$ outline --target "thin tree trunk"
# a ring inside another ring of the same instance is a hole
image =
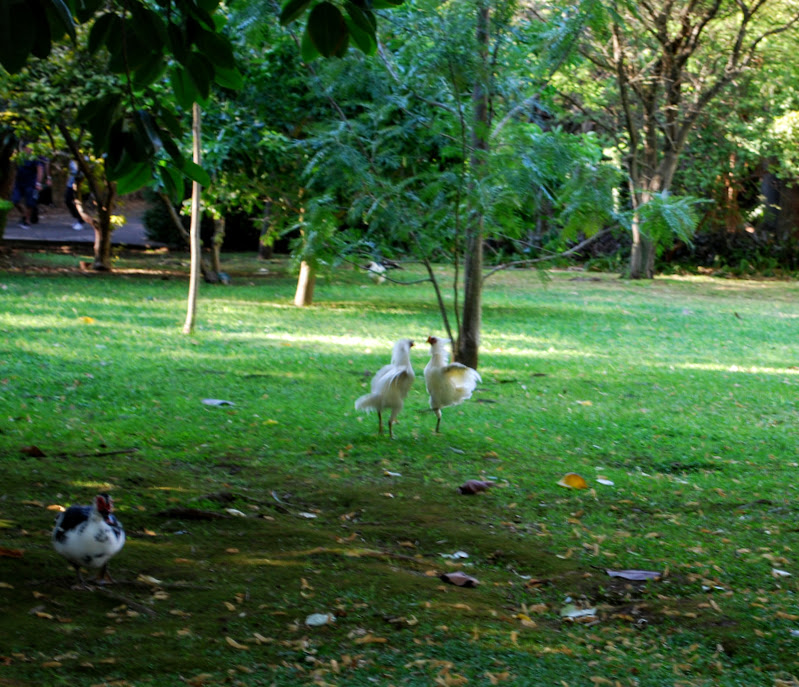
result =
[[[219,219],[214,221],[214,231],[212,239],[212,269],[214,274],[218,276],[221,270],[221,248],[224,241],[226,226],[226,221],[224,216]]]
[[[455,356],[457,361],[476,369],[478,365],[481,321],[482,270],[483,266],[483,217],[481,209],[476,214],[468,218],[465,235],[464,290],[463,312]],[[476,36],[480,58],[479,73],[476,79],[472,96],[474,112],[473,117],[471,165],[475,183],[480,183],[489,147],[488,137],[490,121],[488,80],[489,6],[487,0],[480,0],[478,6]]]
[[[187,306],[187,315],[183,330],[183,334],[189,334],[193,332],[196,318],[197,298],[201,268],[200,225],[201,214],[200,207],[201,186],[195,180],[192,184],[192,192],[190,238],[191,265],[190,270],[189,290]],[[201,165],[201,117],[199,105],[195,102],[193,106],[193,123],[192,127],[193,145],[193,160],[197,165]]]
[[[638,212],[635,211],[632,222],[632,244],[629,267],[629,277],[632,279],[651,279],[654,275],[654,247],[651,240],[641,232]]]
[[[185,228],[169,197],[164,191],[159,194],[176,229],[185,242],[191,252],[191,234]],[[203,258],[201,252],[200,268],[203,279],[209,283],[214,283],[218,281],[218,277],[211,269]]]
[[[316,277],[314,268],[307,261],[302,261],[298,281],[294,302],[295,306],[301,307],[311,305],[313,301],[313,295]]]
[[[438,282],[436,278],[430,261],[425,257],[423,261],[434,289],[439,307],[439,310],[449,339],[452,339],[452,333],[446,308]]]

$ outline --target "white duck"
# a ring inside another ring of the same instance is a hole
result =
[[[442,408],[457,405],[470,398],[478,382],[482,381],[478,372],[474,369],[457,362],[448,364],[449,356],[446,346],[451,341],[430,336],[426,342],[431,345],[431,358],[424,370],[424,376],[430,404],[437,417],[436,432],[439,432]]]
[[[125,533],[121,524],[113,514],[113,503],[109,494],[98,494],[91,506],[77,505],[70,506],[57,517],[52,536],[52,542],[55,550],[70,562],[76,570],[79,582],[82,586],[84,582],[80,567],[98,568],[97,583],[114,582],[108,571],[108,564],[111,558],[121,550],[125,542]]]
[[[400,339],[393,346],[391,363],[382,367],[374,376],[371,382],[371,392],[358,398],[355,402],[355,409],[369,412],[376,411],[378,416],[380,435],[383,431],[382,416],[382,411],[390,407],[391,413],[388,423],[390,437],[393,438],[392,426],[396,422],[396,418],[403,407],[405,398],[415,377],[410,361],[410,350],[414,343],[409,339]]]

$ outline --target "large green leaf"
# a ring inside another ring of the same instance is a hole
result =
[[[182,170],[188,178],[204,187],[210,186],[210,177],[204,169],[192,161],[189,160],[185,160]]]
[[[125,195],[133,192],[145,186],[152,184],[153,180],[152,168],[148,162],[132,165],[125,174],[117,179],[117,193],[120,195]]]
[[[8,72],[13,74],[19,72],[25,64],[34,44],[36,27],[35,27],[33,14],[30,7],[27,3],[21,3],[1,2],[0,7],[0,63]]]
[[[303,14],[309,5],[311,0],[288,0],[283,6],[280,15],[280,21],[281,25],[287,25]]]
[[[142,4],[137,2],[131,4],[131,18],[132,22],[131,27],[136,34],[139,40],[148,47],[150,51],[162,52],[167,39],[166,25],[160,15]]]
[[[74,9],[75,16],[79,23],[85,23],[92,19],[99,10],[105,3],[105,0],[79,0],[81,1],[74,4],[78,5]],[[72,18],[67,8],[68,15],[70,19]],[[54,3],[60,0],[50,0]]]
[[[165,150],[170,157],[175,166],[182,169],[185,162],[185,158],[178,147],[172,139],[164,137],[162,142]]]
[[[199,94],[193,81],[189,76],[186,70],[181,66],[175,66],[170,71],[170,82],[177,101],[180,106],[187,110],[191,109],[193,103],[198,100]]]
[[[309,35],[307,25],[302,35],[301,42],[301,57],[307,64],[316,58],[320,55]]]
[[[166,62],[162,54],[155,53],[151,53],[147,60],[136,69],[133,75],[133,87],[137,90],[141,90],[153,83],[160,78],[166,69]]]
[[[122,21],[120,17],[114,13],[110,12],[98,18],[94,23],[90,31],[88,45],[90,53],[93,54],[97,52],[101,46],[113,43],[122,37]]]
[[[232,69],[236,66],[235,60],[230,42],[223,36],[217,33],[203,29],[199,31],[195,41],[198,48],[207,59],[212,63],[215,68],[220,68]]]
[[[145,110],[138,110],[135,114],[135,121],[137,128],[143,137],[147,139],[147,144],[151,151],[151,157],[156,151],[160,150],[163,146],[157,124],[150,113]]]
[[[197,101],[206,101],[210,94],[210,87],[214,80],[214,68],[211,62],[202,53],[192,52],[189,56],[186,62],[187,71],[196,88],[200,96]]]
[[[183,176],[173,167],[168,165],[161,165],[158,169],[161,180],[167,194],[174,203],[179,203],[183,200],[184,190]]]
[[[374,13],[368,9],[363,9],[353,2],[347,2],[345,7],[348,15],[357,26],[363,31],[370,34],[374,37],[377,29],[377,22]]]
[[[174,57],[178,62],[183,63],[188,55],[188,42],[183,25],[170,22],[167,26],[167,32],[168,48]]]
[[[157,117],[173,137],[178,138],[182,135],[183,128],[179,119],[171,110],[166,107],[162,107],[157,112]]]
[[[76,40],[76,31],[74,21],[71,12],[63,0],[49,0],[47,7],[47,12],[52,35],[55,39],[59,39],[66,33],[73,41]],[[99,7],[99,1],[95,0],[95,5]],[[81,4],[86,4],[86,0]]]
[[[211,14],[216,10],[219,5],[219,0],[197,0],[197,4],[201,9],[207,13]]]
[[[307,23],[307,29],[310,38],[316,48],[323,57],[342,56],[347,48],[349,37],[349,31],[343,16],[339,8],[329,2],[325,1],[315,6],[310,12]]]
[[[377,43],[375,34],[364,30],[351,19],[348,16],[345,20],[348,27],[349,33],[357,47],[366,55],[373,55],[376,51],[377,47]]]
[[[188,15],[187,23],[189,23],[192,18],[205,28],[214,31],[216,27],[215,23],[210,13],[201,6],[191,2],[186,2],[184,7]]]
[[[122,73],[133,70],[146,63],[149,59],[160,46],[142,38],[142,34],[136,30],[136,22],[132,19],[127,19],[122,24],[122,40],[110,42],[107,47],[111,55],[108,66],[113,73]]]
[[[244,84],[244,80],[242,75],[236,68],[228,69],[216,66],[214,76],[215,81],[219,86],[233,90],[240,90]]]
[[[29,3],[33,13],[33,21],[35,29],[34,40],[31,50],[31,54],[36,57],[42,59],[46,59],[50,54],[52,38],[50,24],[45,6],[37,2]]]

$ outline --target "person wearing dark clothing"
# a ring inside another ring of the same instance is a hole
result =
[[[36,222],[38,202],[38,197],[43,185],[45,166],[39,158],[34,157],[30,146],[26,145],[23,149],[22,161],[18,163],[13,191],[11,200],[23,216],[20,226],[27,229],[32,222]]]
[[[71,227],[77,231],[84,229],[84,223],[80,213],[75,204],[75,198],[78,191],[81,179],[81,173],[78,165],[75,160],[70,160],[69,165],[69,174],[66,185],[65,196],[65,203],[71,215],[77,220]]]

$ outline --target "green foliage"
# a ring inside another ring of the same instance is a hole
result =
[[[403,4],[403,0],[346,0],[339,5],[328,0],[287,0],[283,5],[279,18],[282,25],[288,25],[297,20],[310,8],[307,21],[301,42],[303,59],[309,62],[320,55],[324,57],[342,57],[346,54],[351,39],[355,46],[365,54],[370,55],[375,54],[377,47],[377,22],[375,10],[397,7]]]
[[[675,239],[682,241],[690,245],[699,221],[697,206],[706,201],[688,196],[674,196],[665,192],[653,196],[637,209],[641,225],[641,230],[653,241],[657,255],[662,254],[663,250],[672,244]]]
[[[242,84],[230,42],[224,33],[224,18],[217,11],[217,4],[196,0],[165,0],[156,6],[141,1],[108,3],[48,0],[54,11],[43,12],[44,0],[27,3],[3,0],[2,12],[19,11],[13,23],[3,23],[3,31],[12,26],[24,28],[0,41],[6,50],[0,51],[0,62],[11,73],[22,72],[30,57],[46,58],[68,30],[74,46],[81,46],[102,61],[102,69],[119,77],[114,91],[106,90],[85,100],[75,118],[76,123],[90,131],[97,154],[105,154],[108,175],[124,191],[134,190],[155,180],[173,180],[176,173],[207,185],[208,177],[181,154],[175,142],[182,135],[173,125],[181,120],[180,111],[188,111],[194,102],[207,102],[214,87],[235,88]],[[165,99],[158,83],[168,68],[173,99]],[[160,167],[169,166],[174,173],[161,173],[155,159],[160,157]],[[28,31],[35,39],[28,40]],[[85,24],[89,30],[79,30]]]
[[[783,176],[795,178],[799,177],[799,111],[791,110],[776,118],[772,123],[770,128],[774,141],[773,149],[779,152],[780,167],[779,171]]]
[[[31,56],[42,59],[47,58],[50,53],[52,40],[59,40],[67,33],[73,41],[77,37],[71,14],[72,6],[62,0],[0,0],[0,65],[10,73],[18,73]],[[91,2],[96,8],[97,2]]]

